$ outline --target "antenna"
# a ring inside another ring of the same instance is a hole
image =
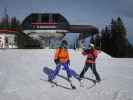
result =
[[[4,8],[4,17],[7,18],[8,16],[7,12],[7,8]]]

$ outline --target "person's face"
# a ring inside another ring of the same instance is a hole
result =
[[[67,49],[67,44],[62,44],[62,46],[61,47],[65,49]]]

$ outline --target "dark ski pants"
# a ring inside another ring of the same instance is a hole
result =
[[[81,77],[77,77],[76,72],[70,69],[68,65],[68,63],[63,63],[65,64],[59,64],[57,65],[55,70],[51,72],[50,72],[48,76],[49,80],[51,80],[55,79],[55,78],[58,74],[61,68],[62,65],[63,67],[63,68],[67,73],[68,79],[73,76],[79,80],[80,78]]]
[[[86,73],[89,67],[90,67],[92,71],[96,78],[96,80],[100,81],[101,79],[96,69],[96,64],[85,64],[85,65],[81,73],[80,74],[80,78],[83,78],[85,73]]]

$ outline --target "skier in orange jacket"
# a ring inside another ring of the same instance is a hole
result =
[[[66,63],[70,64],[69,55],[68,50],[62,46],[65,44],[61,45],[61,47],[56,49],[55,56],[54,60],[56,64],[61,63],[63,64]],[[65,43],[64,41],[63,43]]]
[[[54,60],[56,64],[56,68],[53,72],[49,73],[48,79],[49,77],[48,81],[49,80],[51,83],[54,78],[55,80],[55,78],[58,74],[61,68],[62,65],[63,67],[63,68],[67,73],[67,77],[70,84],[73,89],[77,88],[71,83],[70,78],[73,76],[77,78],[78,79],[80,78],[77,76],[75,71],[69,68],[70,62],[69,55],[67,47],[68,43],[67,45],[67,41],[63,40],[60,47],[56,49]]]

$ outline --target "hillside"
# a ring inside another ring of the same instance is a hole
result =
[[[133,88],[132,83],[133,85],[133,59],[125,58],[120,59],[116,58],[113,58],[103,52],[102,51],[97,60],[97,69],[102,78],[102,80],[100,83],[93,87],[92,88],[93,84],[92,82],[88,80],[84,80],[84,85],[87,87],[83,87],[85,88],[79,86],[79,82],[74,78],[72,78],[72,82],[76,85],[77,89],[75,90],[68,89],[64,88],[63,87],[65,87],[70,88],[69,84],[64,78],[57,76],[57,78],[55,81],[59,83],[62,87],[52,87],[51,86],[46,80],[47,80],[47,76],[42,69],[47,68],[54,69],[55,65],[53,61],[54,51],[54,50],[45,49],[35,50],[34,49],[30,50],[25,50],[21,49],[19,50],[15,49],[13,50],[0,50],[0,100],[89,100],[133,100]],[[81,71],[83,67],[85,59],[86,58],[81,55],[80,51],[76,51],[70,50],[71,68],[73,69],[79,74]],[[88,71],[85,76],[89,78],[95,78],[91,71]],[[62,70],[59,75],[66,76],[66,73]]]

